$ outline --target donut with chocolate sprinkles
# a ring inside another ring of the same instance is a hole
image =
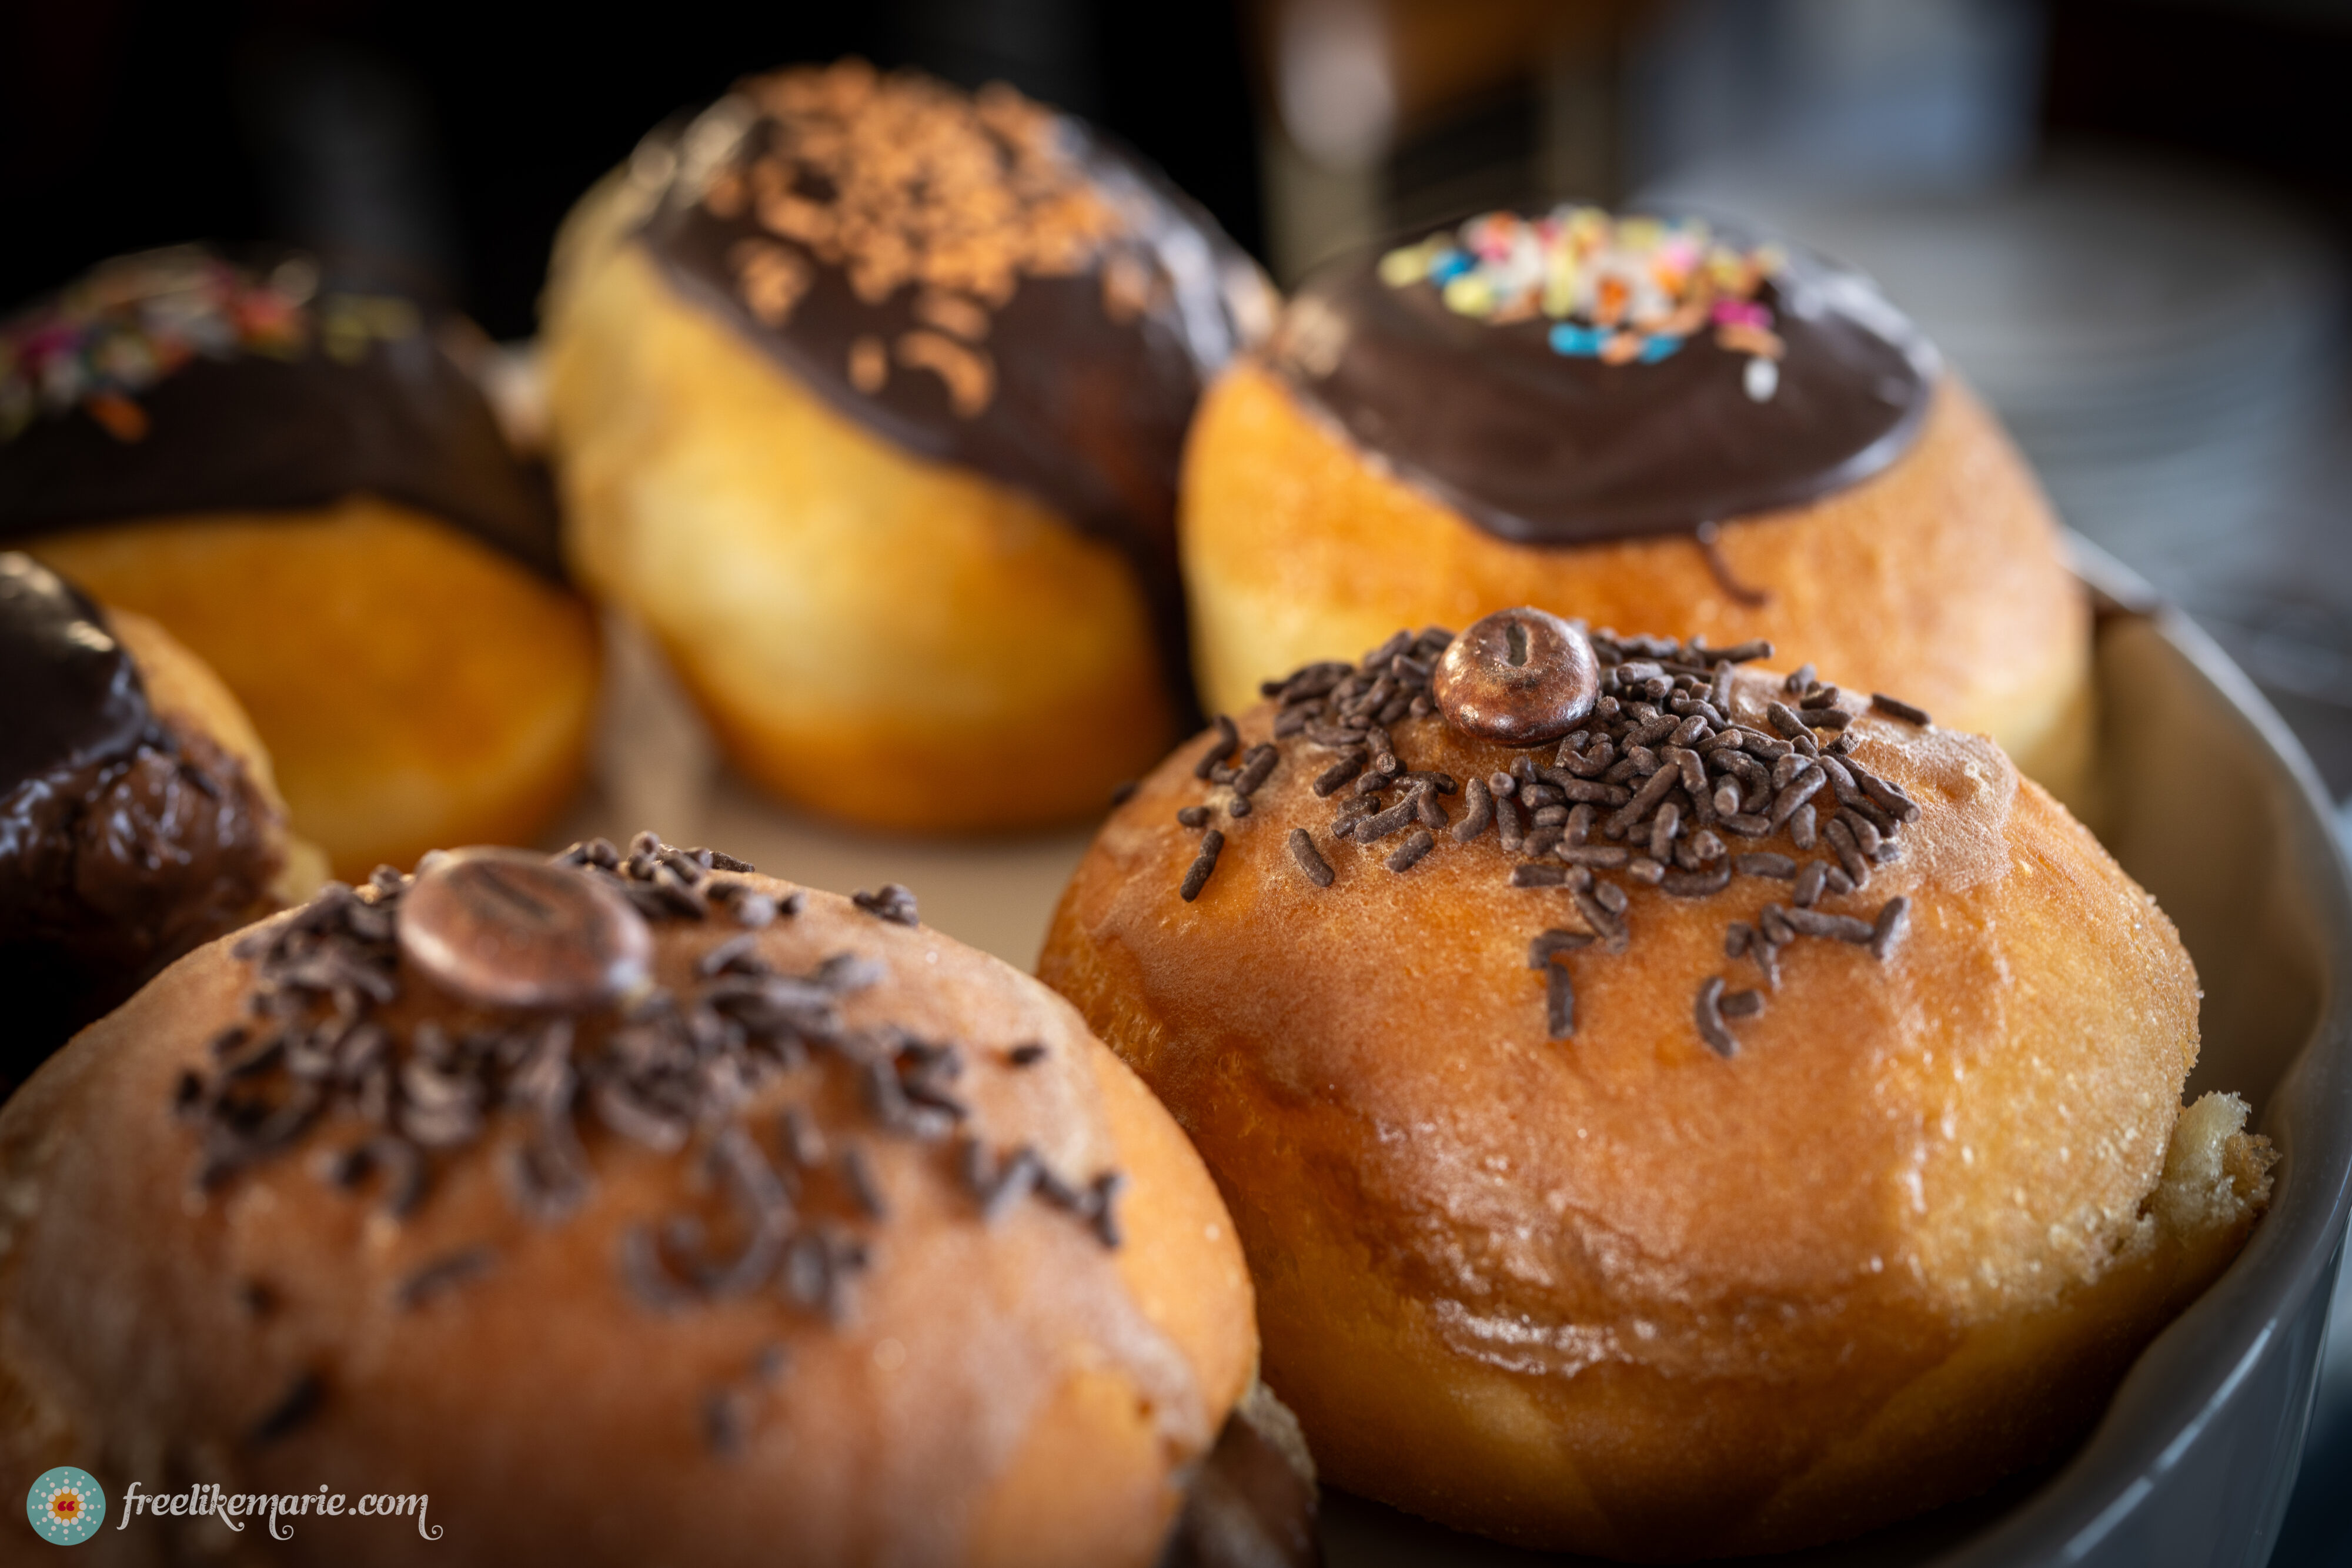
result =
[[[1213,899],[1179,897],[1200,843],[1173,816],[1231,788],[1194,775],[1195,746],[1175,751],[1103,826],[1056,909],[1038,968],[1172,1108],[1228,1193],[1256,1283],[1269,1378],[1297,1397],[1308,1440],[1337,1483],[1403,1510],[1540,1549],[1660,1559],[1790,1552],[1979,1489],[2085,1429],[2134,1354],[2242,1242],[2266,1199],[2268,1152],[2230,1095],[2180,1103],[2197,1039],[2196,975],[2169,923],[2089,833],[1987,739],[1877,710],[1860,684],[1753,667],[1767,652],[1586,627],[1600,674],[1591,708],[1557,744],[1522,751],[1412,708],[1451,640],[1444,628],[1400,632],[1345,668],[1328,659],[1275,680],[1234,720],[1234,757],[1273,745],[1284,758],[1218,846]],[[1418,811],[1439,776],[1464,781],[1465,822],[1484,800],[1496,831],[1432,831]],[[2190,1167],[2213,1174],[2218,1207],[2177,1185]],[[1302,875],[1302,836],[1333,878]]]
[[[1278,1431],[1283,1414],[1251,1387],[1258,1347],[1235,1227],[1176,1124],[1056,996],[999,962],[916,924],[899,888],[857,902],[761,876],[737,859],[645,836],[543,855],[472,849],[436,857],[414,878],[386,868],[190,955],[56,1056],[0,1113],[0,1181],[29,1200],[0,1218],[14,1267],[0,1274],[0,1378],[43,1377],[45,1409],[98,1452],[131,1439],[207,1453],[227,1491],[278,1491],[340,1476],[425,1492],[454,1561],[638,1564],[674,1552],[680,1496],[696,1495],[696,1552],[713,1562],[1151,1562],[1163,1557],[1241,1568],[1211,1537],[1309,1538],[1313,1484],[1255,1469],[1228,1426]],[[0,1431],[0,1456],[53,1452],[48,1427]],[[1069,1492],[1067,1455],[1088,1455],[1090,1488]]]

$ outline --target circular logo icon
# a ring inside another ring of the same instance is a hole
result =
[[[52,1543],[71,1544],[85,1541],[101,1526],[105,1514],[107,1499],[99,1482],[86,1471],[68,1466],[48,1469],[33,1483],[27,1496],[27,1516],[36,1532]]]

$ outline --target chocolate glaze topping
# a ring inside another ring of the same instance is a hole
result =
[[[644,206],[637,236],[679,292],[715,312],[834,407],[912,452],[976,469],[1028,491],[1084,530],[1116,544],[1135,562],[1171,652],[1181,649],[1182,620],[1176,574],[1174,502],[1182,440],[1203,382],[1261,333],[1271,302],[1258,271],[1194,204],[1083,125],[996,86],[973,96],[912,72],[881,76],[855,60],[749,79],[681,131],[656,132],[633,161],[630,185]]]
[[[281,256],[265,269],[239,267],[196,246],[118,258],[0,326],[0,541],[134,518],[213,511],[311,508],[365,491],[441,517],[550,577],[559,572],[552,492],[509,447],[483,392],[457,358],[483,346],[470,325],[396,297],[341,291],[308,256]]]
[[[7,998],[8,1022],[0,1031],[0,1092],[14,1086],[75,1030],[117,1005],[163,964],[259,912],[283,862],[268,833],[276,817],[238,761],[205,737],[154,715],[134,666],[94,605],[76,589],[20,553],[0,556],[0,995]]]
[[[1271,361],[1304,401],[1380,461],[1491,533],[1517,543],[1560,546],[1675,532],[1817,498],[1888,466],[1916,437],[1940,369],[1935,350],[1865,277],[1813,255],[1777,246],[1777,267],[1751,298],[1779,339],[1767,371],[1750,373],[1760,357],[1716,332],[1688,330],[1659,359],[1617,363],[1588,348],[1564,352],[1554,340],[1562,320],[1540,309],[1475,315],[1450,302],[1443,277],[1386,281],[1378,250],[1330,266],[1302,287],[1275,336]]]
[[[149,734],[154,725],[137,671],[93,602],[73,586],[20,552],[0,552],[0,685],[6,692],[6,721],[0,724],[0,792],[11,792],[35,777],[122,756]]]

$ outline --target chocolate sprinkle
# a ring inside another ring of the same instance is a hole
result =
[[[1780,915],[1791,929],[1802,935],[1856,943],[1866,943],[1871,939],[1873,929],[1870,924],[1849,916],[1828,914],[1810,908],[1794,908],[1780,912]]]
[[[1457,843],[1466,844],[1483,833],[1494,820],[1495,801],[1488,783],[1484,779],[1473,778],[1464,790],[1467,810],[1463,820],[1452,828],[1452,836]]]
[[[1575,1001],[1572,982],[1567,970],[1557,964],[1550,964],[1546,968],[1548,1038],[1557,1040],[1572,1038],[1575,1030]]]
[[[496,1251],[488,1245],[478,1245],[459,1250],[425,1265],[406,1278],[396,1291],[396,1300],[403,1310],[413,1310],[457,1285],[487,1272],[496,1261]]]
[[[1720,976],[1710,976],[1700,985],[1695,999],[1694,1015],[1697,1030],[1704,1042],[1720,1057],[1727,1060],[1737,1055],[1739,1047],[1725,1023],[1720,1007],[1726,985]]]
[[[1870,866],[1851,830],[1844,821],[1833,819],[1823,827],[1822,834],[1837,855],[1842,869],[1854,890],[1866,885],[1870,873]]]
[[[1883,961],[1888,958],[1907,930],[1909,905],[1908,897],[1895,896],[1883,905],[1874,924],[1868,942],[1874,956]]]
[[[915,894],[902,884],[893,883],[887,884],[877,892],[859,891],[852,894],[852,904],[882,919],[902,925],[914,926],[919,924]]]
[[[1314,845],[1311,836],[1303,829],[1295,828],[1288,833],[1287,845],[1299,869],[1313,884],[1319,888],[1328,888],[1334,881],[1333,870]]]
[[[1194,778],[1204,780],[1238,748],[1240,744],[1236,727],[1229,716],[1221,713],[1213,718],[1214,734],[1209,746],[1195,764]]]
[[[709,1447],[721,1457],[732,1457],[740,1453],[745,1445],[750,1419],[747,1397],[741,1390],[726,1389],[714,1391],[707,1396],[704,1405],[704,1435]]]
[[[1197,898],[1215,869],[1218,858],[1224,842],[1224,835],[1220,830],[1210,829],[1202,837],[1198,855],[1188,870],[1180,889],[1181,895],[1185,902],[1192,902]]]
[[[1738,579],[1721,548],[1719,524],[1706,520],[1696,526],[1695,539],[1717,584],[1734,601],[1749,608],[1761,608],[1769,604],[1774,597],[1769,591],[1753,587]]]
[[[1928,727],[1933,722],[1928,714],[1920,708],[1883,693],[1873,693],[1870,700],[1874,709],[1918,727]]]
[[[1400,849],[1386,859],[1385,864],[1391,872],[1401,873],[1418,862],[1434,845],[1434,836],[1425,828],[1416,830]]]
[[[1555,928],[1542,932],[1530,941],[1528,967],[1539,970],[1548,964],[1555,954],[1577,950],[1592,945],[1596,938],[1591,934]]]
[[[1696,872],[1668,871],[1663,873],[1659,884],[1665,893],[1679,897],[1709,896],[1728,887],[1733,869],[1728,862],[1719,862],[1710,870]]]
[[[1762,992],[1751,989],[1726,992],[1721,996],[1718,1006],[1719,1014],[1726,1019],[1745,1019],[1759,1016],[1765,1009],[1765,998]]]
[[[1350,752],[1330,765],[1313,781],[1312,791],[1318,798],[1327,798],[1361,773],[1370,757],[1367,752],[1357,750]]]
[[[1359,842],[1368,844],[1375,842],[1402,830],[1419,818],[1419,799],[1424,791],[1424,787],[1415,786],[1402,801],[1362,821],[1356,829],[1355,837]]]
[[[870,1218],[882,1219],[887,1217],[889,1209],[877,1174],[863,1148],[854,1144],[844,1149],[839,1164],[843,1183],[861,1210]]]

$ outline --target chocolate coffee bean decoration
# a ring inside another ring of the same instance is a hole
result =
[[[608,1005],[648,982],[653,943],[647,925],[624,896],[585,873],[517,849],[475,848],[426,857],[399,908],[399,939],[404,955],[439,986],[481,1006],[583,1010]]]
[[[1465,733],[1512,747],[1532,747],[1566,737],[1591,711],[1599,688],[1599,666],[1589,640],[1576,626],[1545,611],[1522,607],[1492,613],[1472,625],[1447,647],[1434,673],[1433,686],[1437,706],[1450,725]]]

